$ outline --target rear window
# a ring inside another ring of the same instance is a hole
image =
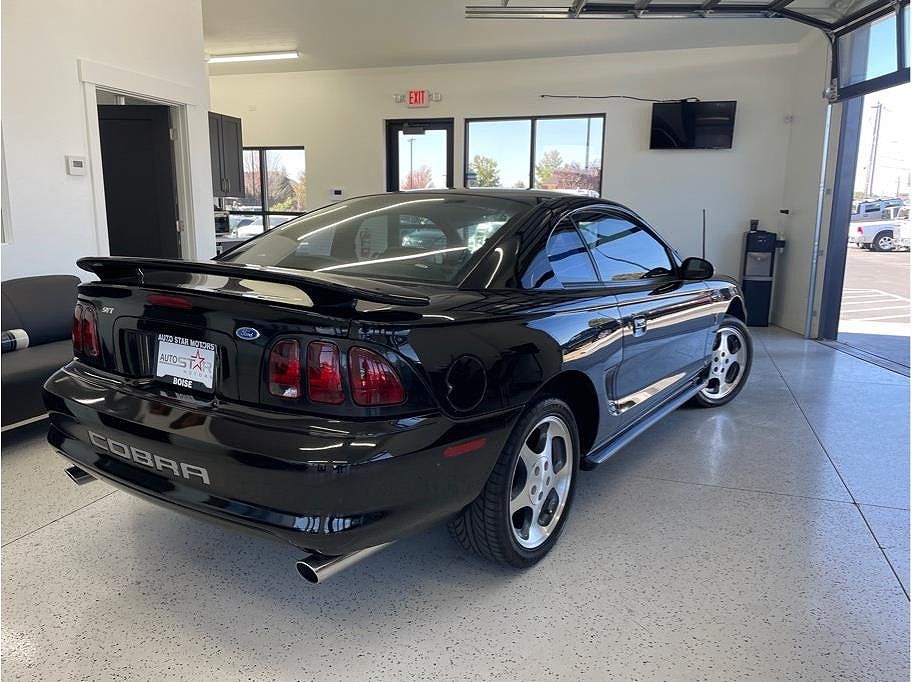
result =
[[[341,202],[290,221],[241,246],[220,259],[226,262],[279,267],[356,276],[448,283],[458,282],[474,263],[473,257],[512,217],[530,208],[523,202],[496,197],[413,195],[392,194],[367,197]]]

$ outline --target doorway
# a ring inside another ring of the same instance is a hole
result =
[[[820,338],[835,341],[841,349],[904,373],[909,374],[912,325],[910,286],[909,209],[912,174],[912,133],[907,125],[912,113],[912,86],[905,84],[855,98],[844,103],[833,211],[821,310]]]
[[[450,119],[387,120],[386,125],[387,191],[453,188],[453,132],[454,120]]]
[[[169,106],[121,96],[104,97],[99,92],[99,103],[115,99],[113,104],[101,103],[97,106],[109,250],[111,255],[165,258],[181,258],[179,213],[173,138],[172,112]]]

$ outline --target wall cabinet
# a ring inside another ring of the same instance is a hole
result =
[[[209,135],[213,193],[214,197],[242,197],[244,193],[244,180],[241,119],[209,111]]]

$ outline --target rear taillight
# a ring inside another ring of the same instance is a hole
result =
[[[857,229],[857,234],[863,234],[864,232],[864,231],[862,226],[858,226]]]
[[[75,305],[72,329],[72,337],[74,354],[92,357],[98,357],[100,353],[100,342],[98,333],[97,312],[93,305],[79,302]]]
[[[402,403],[405,399],[405,391],[400,380],[392,366],[380,355],[364,348],[354,347],[349,350],[349,371],[353,401],[358,405],[363,406],[390,405]]]
[[[314,402],[333,404],[341,404],[344,400],[340,356],[339,348],[333,343],[316,341],[309,344],[307,350],[307,387],[309,399]]]
[[[301,377],[300,346],[297,340],[287,339],[275,344],[270,353],[268,367],[268,380],[269,390],[272,395],[290,399],[299,398],[301,394]]]
[[[79,354],[83,352],[82,329],[82,320],[84,307],[82,303],[77,303],[74,310],[72,325],[72,340],[74,353]]]

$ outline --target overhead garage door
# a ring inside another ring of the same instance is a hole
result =
[[[466,6],[466,18],[519,19],[711,19],[724,18],[793,20],[816,28],[825,33],[832,47],[831,80],[826,94],[834,102],[861,95],[910,81],[908,21],[909,0],[775,0],[768,2],[753,0],[622,0],[615,2],[595,2],[576,0],[571,4],[555,4],[531,7],[524,3],[511,5],[510,0],[491,0],[492,4]]]

